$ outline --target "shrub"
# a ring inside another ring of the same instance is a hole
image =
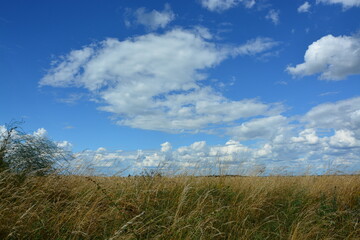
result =
[[[24,133],[16,123],[12,123],[2,128],[0,134],[0,170],[6,170],[18,174],[27,175],[31,174],[36,175],[45,175],[54,172],[56,169],[56,164],[67,161],[72,157],[71,153],[61,148],[54,142],[44,136],[28,134]]]

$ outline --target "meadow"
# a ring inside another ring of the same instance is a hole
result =
[[[207,177],[184,176],[164,177],[157,175],[130,177],[108,177],[49,175],[50,176],[20,178],[13,174],[2,172],[0,176],[0,239],[174,239],[293,239],[329,239],[360,239],[360,175],[336,176],[292,176],[247,177],[233,176]]]

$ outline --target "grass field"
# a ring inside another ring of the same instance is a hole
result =
[[[360,239],[360,176],[338,176],[270,177],[179,177],[144,176],[123,178],[117,177],[52,176],[20,179],[16,176],[5,173],[0,173],[0,239],[180,239],[312,239]]]

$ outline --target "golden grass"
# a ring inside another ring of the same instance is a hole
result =
[[[173,177],[131,177],[127,178],[113,177],[54,176],[40,177],[29,177],[24,180],[6,173],[0,173],[0,239],[173,239],[287,239],[291,240],[302,239],[360,239],[360,176],[315,176],[293,177]]]

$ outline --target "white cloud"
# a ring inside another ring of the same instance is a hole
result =
[[[0,125],[0,141],[2,141],[6,136],[7,130],[6,126],[2,125]],[[1,148],[1,144],[0,146]]]
[[[209,86],[200,85],[201,81],[206,78],[206,70],[214,67],[226,58],[236,55],[256,55],[279,44],[267,38],[259,38],[239,47],[232,48],[224,45],[218,45],[212,42],[208,31],[188,31],[181,29],[176,29],[161,35],[149,34],[124,41],[120,41],[116,39],[108,39],[99,43],[83,48],[84,53],[80,50],[73,51],[60,62],[53,66],[40,82],[41,87],[45,85],[59,87],[73,86],[86,88],[102,103],[101,110],[113,113],[118,117],[118,124],[138,128],[165,131],[176,131],[199,130],[209,127],[209,125],[230,123],[238,119],[256,116],[268,115],[275,105],[265,104],[253,99],[234,101],[226,98]]]
[[[211,11],[223,11],[233,7],[237,5],[239,2],[235,0],[201,0],[201,5]]]
[[[212,11],[221,12],[234,7],[241,3],[247,8],[251,8],[255,5],[256,1],[254,0],[200,0],[203,7],[209,9],[207,10]]]
[[[337,130],[334,135],[330,138],[330,144],[335,147],[345,148],[350,147],[360,147],[360,140],[356,139],[355,137],[355,133],[349,130]]]
[[[159,28],[165,28],[169,23],[175,19],[175,15],[171,9],[170,5],[166,4],[164,9],[163,11],[159,11],[155,10],[149,11],[148,10],[144,8],[140,8],[135,11],[133,15],[134,15],[135,20],[133,21],[137,24],[140,24],[145,26],[146,27],[151,30],[155,30]],[[126,20],[126,24],[130,27],[131,23],[129,20]]]
[[[164,142],[166,143],[161,144],[161,152],[169,152],[172,148],[171,144],[168,142]]]
[[[103,152],[107,151],[107,149],[103,147],[100,147],[95,151],[99,152]]]
[[[315,2],[320,3],[329,4],[341,4],[345,10],[346,9],[353,7],[359,7],[360,5],[360,0],[318,0]]]
[[[318,40],[310,45],[307,50],[304,57],[304,63],[299,64],[294,67],[288,66],[286,71],[295,76],[306,76],[321,73],[320,79],[329,80],[340,80],[345,79],[348,75],[360,74],[360,38],[357,36],[341,36],[335,37],[331,35],[327,35]]]
[[[280,20],[279,18],[280,12],[279,10],[271,9],[265,17],[267,19],[272,21],[275,25],[279,24]]]
[[[43,128],[39,128],[38,130],[33,133],[33,137],[34,136],[42,138],[47,136],[47,131]]]
[[[342,129],[348,129],[357,131],[360,136],[360,97],[358,97],[331,103],[324,103],[317,106],[313,108],[304,115],[301,119],[306,125],[307,127],[316,128],[322,128],[339,130]]]
[[[67,151],[71,151],[73,146],[71,143],[65,140],[65,141],[58,142],[56,143],[57,147],[61,148]]]
[[[310,2],[304,2],[304,4],[302,4],[302,5],[298,7],[297,11],[300,13],[310,12],[309,11],[309,10],[311,6],[309,3]]]
[[[19,137],[24,134],[21,131],[20,133],[15,129],[18,127],[16,127],[10,132],[8,128],[4,125],[0,125],[0,141],[4,139],[4,138],[8,136],[6,135],[10,133],[10,136],[15,139],[19,138]],[[31,134],[27,135],[28,136],[32,136],[41,138],[46,137],[47,137],[47,130],[43,128],[39,128]]]
[[[151,170],[156,169],[168,174],[179,173],[204,175],[219,174],[238,174],[247,175],[258,174],[264,171],[268,174],[299,174],[310,173],[314,174],[325,173],[331,170],[337,170],[352,173],[360,170],[360,97],[335,102],[321,104],[312,108],[304,115],[292,119],[279,115],[253,119],[249,120],[234,128],[227,134],[232,137],[225,144],[212,146],[203,141],[198,141],[186,146],[182,146],[174,149],[169,141],[161,144],[159,150],[130,152],[122,151],[111,152],[102,147],[94,151],[88,150],[75,154],[75,159],[69,163],[73,173],[80,174],[102,174],[115,175],[140,174],[145,170]],[[57,146],[70,150],[72,146],[68,141],[57,142]],[[45,129],[41,128],[35,132],[41,135],[46,133]],[[257,140],[251,145],[247,145],[242,141]],[[0,125],[0,133],[4,133],[7,129]]]
[[[233,136],[235,139],[239,140],[262,139],[273,139],[281,134],[285,130],[287,130],[287,123],[288,121],[286,117],[279,115],[274,116],[263,118],[259,118],[248,121],[244,123],[239,126],[235,127],[229,129],[228,134]]]
[[[334,91],[332,92],[325,92],[318,95],[322,97],[324,96],[335,95],[340,93],[335,91]]]
[[[268,174],[285,174],[289,172],[293,174],[299,174],[310,173],[315,174],[324,173],[330,170],[344,171],[348,173],[352,173],[360,170],[360,143],[359,136],[348,130],[337,130],[332,136],[326,137],[319,137],[315,129],[305,129],[296,134],[290,135],[281,141],[275,141],[273,137],[262,143],[251,147],[243,145],[241,142],[230,140],[223,145],[209,146],[205,141],[195,142],[187,146],[183,146],[176,149],[167,148],[171,143],[161,144],[161,150],[133,152],[103,152],[100,154],[90,151],[79,153],[78,158],[82,159],[82,165],[87,164],[92,166],[100,173],[114,174],[116,172],[122,172],[134,174],[139,174],[145,169],[156,169],[166,174],[178,173],[179,174],[195,174],[199,175],[224,174],[235,174],[250,175],[258,173],[260,169]]]
[[[316,130],[312,128],[308,128],[310,129],[306,129],[300,132],[298,137],[293,137],[291,138],[292,142],[299,143],[317,144],[319,142],[319,138],[316,133]]]
[[[69,141],[63,140],[65,141],[54,142],[56,146],[66,151],[71,151],[73,146]],[[40,128],[35,131],[32,135],[36,137],[42,138],[46,138],[48,135],[48,134],[47,130],[43,128]]]
[[[263,145],[260,149],[255,152],[255,156],[260,158],[263,157],[271,156],[272,154],[272,146],[269,144],[267,143]]]
[[[273,84],[278,85],[288,85],[288,82],[284,81],[277,81]]]
[[[258,37],[259,38],[252,39],[250,40],[246,43],[240,46],[235,49],[236,54],[245,55],[255,55],[259,53],[261,53],[273,48],[274,47],[279,45],[280,43],[275,41],[270,38],[266,38]]]
[[[70,52],[67,56],[61,56],[59,60],[52,62],[52,65],[56,65],[56,69],[52,69],[48,74],[42,81],[45,83],[51,81],[51,85],[55,87],[60,86],[68,85],[70,80],[72,84],[76,85],[76,80],[78,76],[78,72],[80,68],[90,60],[90,58],[94,53],[94,49],[91,47],[85,47],[80,50],[74,50]]]
[[[254,0],[244,0],[242,1],[245,7],[248,8],[252,8],[256,3],[256,1]]]
[[[213,36],[207,28],[200,26],[195,26],[193,30],[196,34],[200,36],[204,39],[209,40],[213,39]]]

